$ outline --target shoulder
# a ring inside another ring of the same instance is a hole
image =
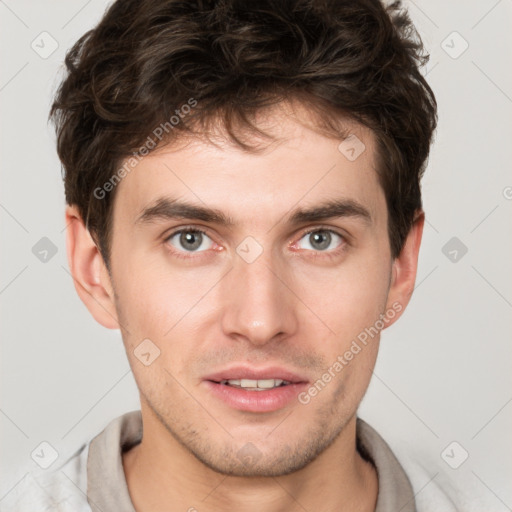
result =
[[[43,512],[92,512],[87,500],[87,462],[89,443],[84,443],[80,448],[58,467],[50,471],[41,470],[28,472],[16,486],[2,499],[1,508],[2,512],[32,512],[36,510]]]
[[[46,470],[29,471],[0,501],[0,512],[65,512],[92,512],[89,499],[96,510],[98,508],[95,500],[89,498],[94,492],[95,487],[105,490],[106,484],[114,478],[112,485],[118,486],[124,477],[120,451],[124,447],[140,441],[142,434],[142,423],[140,410],[131,411],[111,420],[100,433],[82,442],[79,448],[65,458],[57,467]],[[88,467],[92,467],[92,480],[88,480]],[[125,500],[129,501],[127,489]]]
[[[396,489],[402,489],[402,496],[407,501],[406,505],[414,503],[416,512],[500,512],[504,509],[494,493],[485,488],[472,469],[470,462],[460,464],[453,468],[441,457],[441,452],[418,442],[413,445],[398,439],[396,437],[386,440],[371,426],[358,417],[358,436],[374,461],[379,475],[379,496],[382,490],[387,497],[391,494],[396,494]],[[392,489],[389,484],[391,472],[395,481],[397,473],[401,475],[401,483],[398,487],[394,482]]]
[[[417,512],[483,512],[501,512],[503,508],[496,498],[489,493],[482,493],[479,485],[469,468],[455,470],[447,466],[440,457],[438,462],[430,456],[425,454],[422,456],[405,454],[402,450],[396,454],[411,483],[415,497]]]

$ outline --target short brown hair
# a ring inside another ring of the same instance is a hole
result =
[[[376,136],[379,180],[385,194],[389,216],[388,228],[392,257],[398,257],[413,222],[415,212],[422,207],[420,184],[437,121],[437,104],[433,93],[419,69],[429,58],[409,17],[398,1],[386,7],[376,0],[118,0],[107,11],[97,26],[82,36],[65,56],[67,75],[59,87],[49,115],[56,125],[58,154],[63,164],[66,202],[77,206],[108,267],[115,186],[100,198],[95,192],[115,176],[122,162],[140,152],[158,126],[165,127],[165,136],[155,142],[167,143],[184,133],[203,134],[212,119],[220,120],[231,140],[247,151],[252,149],[237,135],[236,126],[263,133],[251,123],[252,114],[286,99],[295,98],[321,114],[323,122],[334,128],[341,114],[370,128]],[[184,116],[184,105],[192,105]],[[173,115],[179,122],[169,123]]]

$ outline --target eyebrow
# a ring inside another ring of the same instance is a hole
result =
[[[201,221],[228,227],[236,226],[234,219],[220,210],[190,203],[185,201],[166,197],[157,199],[151,206],[145,207],[135,220],[135,224],[142,224],[155,222],[159,220],[189,219]],[[337,199],[324,202],[312,207],[295,209],[288,216],[287,222],[291,225],[298,225],[303,223],[323,221],[328,219],[349,217],[358,219],[370,226],[372,222],[372,217],[368,209],[356,201],[349,199]]]

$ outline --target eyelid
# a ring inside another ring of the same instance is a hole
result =
[[[211,238],[210,234],[208,229],[203,226],[199,227],[194,225],[183,225],[167,230],[162,236],[165,241],[177,234],[183,231],[194,231],[202,233],[207,235]]]
[[[313,232],[320,231],[327,231],[332,232],[340,236],[345,239],[347,239],[347,235],[346,235],[339,231],[337,229],[330,226],[320,225],[316,226],[315,226],[308,228],[303,232],[302,233],[301,238],[305,235]]]

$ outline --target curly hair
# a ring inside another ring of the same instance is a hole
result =
[[[339,121],[342,117],[361,123],[372,130],[377,143],[376,156],[378,178],[385,194],[388,212],[388,230],[392,257],[399,256],[417,210],[422,208],[420,181],[423,175],[437,121],[437,105],[434,94],[419,69],[429,58],[407,13],[398,0],[387,6],[376,0],[117,0],[110,6],[97,26],[82,36],[66,54],[66,74],[57,92],[49,115],[57,131],[57,149],[62,164],[67,204],[76,206],[108,266],[109,262],[115,185],[101,195],[95,192],[112,178],[123,162],[147,151],[147,141],[158,133],[158,147],[186,134],[207,135],[213,122],[221,123],[228,138],[246,151],[257,150],[240,137],[241,129],[269,137],[252,123],[255,114],[284,100],[298,99],[334,137],[340,137]]]

